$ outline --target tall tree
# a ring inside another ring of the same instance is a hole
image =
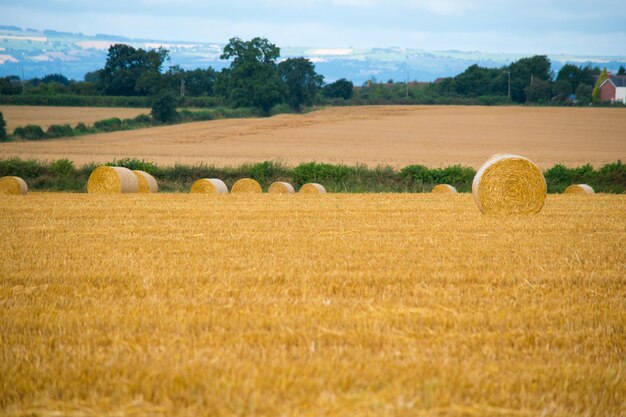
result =
[[[329,84],[324,87],[323,92],[324,96],[331,98],[342,98],[346,100],[350,99],[353,94],[353,89],[354,87],[352,82],[343,78],[342,78],[330,84]]]
[[[535,79],[549,82],[552,80],[551,65],[550,61],[546,55],[537,55],[529,58],[523,58],[513,63],[508,67],[511,72],[511,96],[512,100],[517,102],[522,103],[527,101],[525,89],[533,84]]]
[[[276,62],[280,54],[280,49],[265,38],[256,37],[249,41],[243,41],[238,38],[231,38],[229,42],[224,49],[220,58],[225,60],[232,59],[230,67],[222,71],[218,77],[217,91],[236,106],[247,106],[259,108],[265,115],[269,115],[270,109],[281,101],[283,89]]]
[[[105,94],[112,95],[125,95],[129,96],[154,94],[161,89],[163,81],[161,74],[162,65],[169,55],[168,51],[162,48],[146,51],[140,48],[136,49],[131,46],[123,44],[116,44],[109,48],[106,64],[99,74],[99,81]]]
[[[598,78],[595,84],[594,88],[592,92],[592,97],[593,101],[598,102],[600,101],[600,87],[604,81],[608,79],[608,73],[605,67],[603,69]]]
[[[625,70],[624,66],[620,66],[617,73],[618,76],[622,76],[626,75],[626,68]]]
[[[305,58],[291,58],[282,62],[278,65],[280,76],[285,86],[285,93],[286,101],[295,111],[300,111],[302,104],[308,105],[312,104],[318,92],[323,84],[323,77],[315,72],[315,68],[312,62]]]

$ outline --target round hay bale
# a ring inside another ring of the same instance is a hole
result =
[[[138,181],[138,193],[158,193],[158,184],[155,178],[151,175],[143,171],[139,170],[133,170],[133,172],[136,176]]]
[[[282,194],[289,193],[293,193],[295,192],[294,188],[290,183],[286,182],[275,182],[270,185],[270,186],[268,190],[268,193],[277,193]]]
[[[0,194],[9,195],[25,195],[28,191],[28,187],[26,183],[22,178],[14,176],[7,176],[0,178]]]
[[[564,194],[575,194],[590,195],[595,194],[595,193],[594,189],[590,186],[586,184],[574,184],[572,185],[571,185],[565,189]]]
[[[191,188],[191,193],[210,194],[224,194],[228,193],[228,189],[226,185],[222,180],[213,178],[206,178],[195,181]]]
[[[433,188],[431,192],[439,194],[440,193],[442,194],[457,193],[457,191],[455,187],[451,185],[445,184],[438,184]]]
[[[262,193],[262,189],[258,182],[252,179],[248,178],[244,178],[239,180],[235,182],[231,190],[231,193]]]
[[[530,160],[522,156],[507,154],[498,154],[491,157],[478,171],[473,181],[472,190],[474,198],[481,212],[487,214],[536,214],[542,209],[545,203],[547,188],[545,179],[540,169]]]
[[[89,177],[87,187],[88,193],[112,194],[125,193],[137,193],[139,185],[136,174],[126,168],[120,167],[100,166],[93,171]]]
[[[326,193],[326,192],[325,188],[321,185],[317,183],[308,183],[303,185],[300,189],[299,193],[308,193],[317,194]]]

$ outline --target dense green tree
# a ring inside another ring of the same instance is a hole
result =
[[[504,74],[502,69],[483,68],[475,64],[466,69],[464,72],[455,77],[455,84],[456,92],[461,95],[474,97],[478,96],[495,95],[502,95],[508,93],[507,84],[508,80],[504,78],[509,76]]]
[[[574,92],[581,83],[588,84],[594,84],[594,75],[593,70],[590,65],[580,66],[580,67],[570,64],[565,64],[557,74],[556,81],[568,81],[571,86]]]
[[[346,100],[350,99],[353,95],[353,89],[354,87],[352,82],[343,78],[325,86],[324,85],[323,92],[324,96],[330,98],[342,98]]]
[[[561,101],[565,101],[573,91],[572,86],[570,82],[566,80],[559,80],[554,83],[553,91],[556,100]]]
[[[8,76],[6,77],[0,78],[0,94],[9,95],[13,95],[18,94],[22,92],[22,87],[21,82],[19,77],[15,76]]]
[[[600,100],[600,87],[608,77],[608,73],[605,67],[600,74],[596,82],[592,92],[592,98],[594,102],[599,102]]]
[[[168,70],[164,75],[165,81],[169,88],[180,92],[181,84],[184,81],[184,88],[185,96],[190,96],[194,97],[199,96],[211,96],[214,92],[214,86],[216,78],[216,72],[213,68],[201,69],[199,68],[194,70],[188,71],[185,70],[176,65],[169,68]]]
[[[524,92],[528,103],[529,102],[533,102],[544,103],[550,101],[552,94],[552,88],[551,84],[547,81],[535,78],[532,84],[524,88]]]
[[[544,80],[548,82],[552,81],[551,64],[547,56],[543,55],[537,55],[529,58],[523,58],[511,64],[508,68],[511,73],[511,97],[513,101],[523,103],[527,101],[526,93],[525,89],[533,84],[535,79]]]
[[[624,66],[620,66],[618,71],[617,74],[618,76],[622,76],[626,75],[626,68],[625,70]]]
[[[575,91],[576,99],[578,103],[583,104],[587,104],[592,101],[592,97],[593,87],[589,84],[579,84]]]
[[[6,139],[7,135],[6,126],[6,122],[4,119],[2,112],[0,112],[0,140]]]
[[[131,46],[123,44],[116,44],[109,48],[105,66],[99,73],[99,82],[104,93],[108,95],[143,96],[154,94],[163,88],[161,72],[163,63],[168,57],[168,51],[162,48],[146,51],[140,48],[136,49]]]
[[[285,86],[285,100],[295,111],[300,111],[302,105],[312,105],[315,98],[323,83],[323,76],[316,73],[314,64],[309,60],[305,58],[290,58],[278,64],[278,67],[281,79]]]
[[[276,104],[280,103],[283,95],[283,87],[276,62],[280,54],[280,49],[266,39],[256,37],[249,41],[243,41],[238,38],[232,38],[225,47],[220,58],[225,60],[232,59],[230,67],[222,71],[217,79],[216,90],[235,106],[245,106],[259,108],[265,115],[269,115],[271,108]]]
[[[41,83],[47,84],[52,82],[67,86],[70,84],[70,80],[66,77],[61,74],[48,74],[41,79]]]
[[[172,90],[163,90],[152,98],[152,104],[151,115],[154,120],[165,123],[170,123],[176,121],[179,116],[176,110],[178,101]]]

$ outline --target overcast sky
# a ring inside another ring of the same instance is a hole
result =
[[[626,0],[587,1],[577,0],[526,0],[508,1],[486,0],[259,0],[221,0],[213,1],[191,0],[98,0],[0,0],[0,24],[81,33],[88,35],[100,33],[159,40],[179,40],[226,43],[229,38],[236,36],[246,39],[256,36],[263,36],[280,46],[341,47],[405,47],[432,50],[459,50],[535,54],[626,55]]]

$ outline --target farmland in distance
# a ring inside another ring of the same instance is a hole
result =
[[[220,166],[237,166],[245,162],[276,161],[291,165],[310,161],[347,164],[388,165],[399,167],[415,164],[437,167],[459,164],[477,168],[492,154],[502,152],[521,154],[533,160],[544,170],[558,163],[577,167],[589,163],[597,167],[626,158],[626,108],[503,107],[457,106],[372,106],[368,107],[335,107],[300,115],[281,115],[269,118],[235,119],[209,121],[85,136],[75,138],[32,142],[0,143],[0,158],[17,157],[45,160],[69,158],[79,165],[92,162],[107,162],[128,157],[142,159],[164,165],[205,163]],[[46,118],[46,108],[42,108],[40,117]],[[97,119],[106,117],[103,112]]]
[[[121,119],[128,118],[133,118],[141,114],[149,114],[151,110],[138,108],[84,107],[40,106],[26,106],[0,105],[0,110],[7,124],[7,129],[11,132],[17,127],[21,127],[31,124],[39,125],[45,130],[51,125],[55,124],[59,125],[68,124],[74,126],[80,122],[90,125],[99,120],[116,117]]]

